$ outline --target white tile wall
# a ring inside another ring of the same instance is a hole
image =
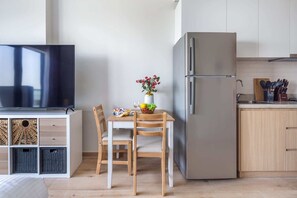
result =
[[[271,81],[275,81],[279,78],[281,79],[285,78],[285,79],[289,80],[289,84],[287,93],[297,95],[297,62],[279,62],[257,61],[237,61],[237,79],[241,79],[243,82],[243,87],[240,86],[240,83],[237,84],[237,92],[247,94],[253,94],[253,78],[270,78]]]

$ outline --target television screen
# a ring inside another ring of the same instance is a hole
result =
[[[64,107],[74,106],[75,74],[75,52],[74,45],[0,45],[0,108],[39,108]]]

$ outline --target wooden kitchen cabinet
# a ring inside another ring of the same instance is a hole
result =
[[[240,177],[284,176],[297,176],[297,109],[291,108],[282,109],[278,108],[266,108],[268,109],[260,108],[239,108],[238,115],[238,140],[239,150],[238,154],[239,162],[239,173]]]
[[[227,0],[227,32],[237,32],[237,57],[241,58],[246,57],[258,57],[259,55],[259,12],[258,14],[259,8],[259,0]]]
[[[289,111],[288,113],[288,116],[285,133],[285,150],[286,164],[285,162],[286,170],[289,171],[297,171],[297,110],[293,111]]]
[[[275,109],[277,110],[253,109],[244,109],[240,111],[240,126],[239,128],[240,132],[239,136],[240,146],[240,165],[239,169],[241,172],[258,171],[285,171],[285,137],[286,115],[286,111]]]
[[[288,57],[290,53],[290,0],[259,0],[259,57]]]

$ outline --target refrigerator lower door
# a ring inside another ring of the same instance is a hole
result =
[[[236,154],[237,156],[236,131],[236,87],[235,77],[214,76],[210,77],[196,76],[194,77],[187,77],[187,89],[186,99],[187,103],[186,132],[187,139],[186,146],[187,167],[186,176],[189,179],[211,179],[236,178],[237,167]]]

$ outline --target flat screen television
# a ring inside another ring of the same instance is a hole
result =
[[[75,107],[75,45],[0,45],[0,108],[50,108],[60,108]]]

